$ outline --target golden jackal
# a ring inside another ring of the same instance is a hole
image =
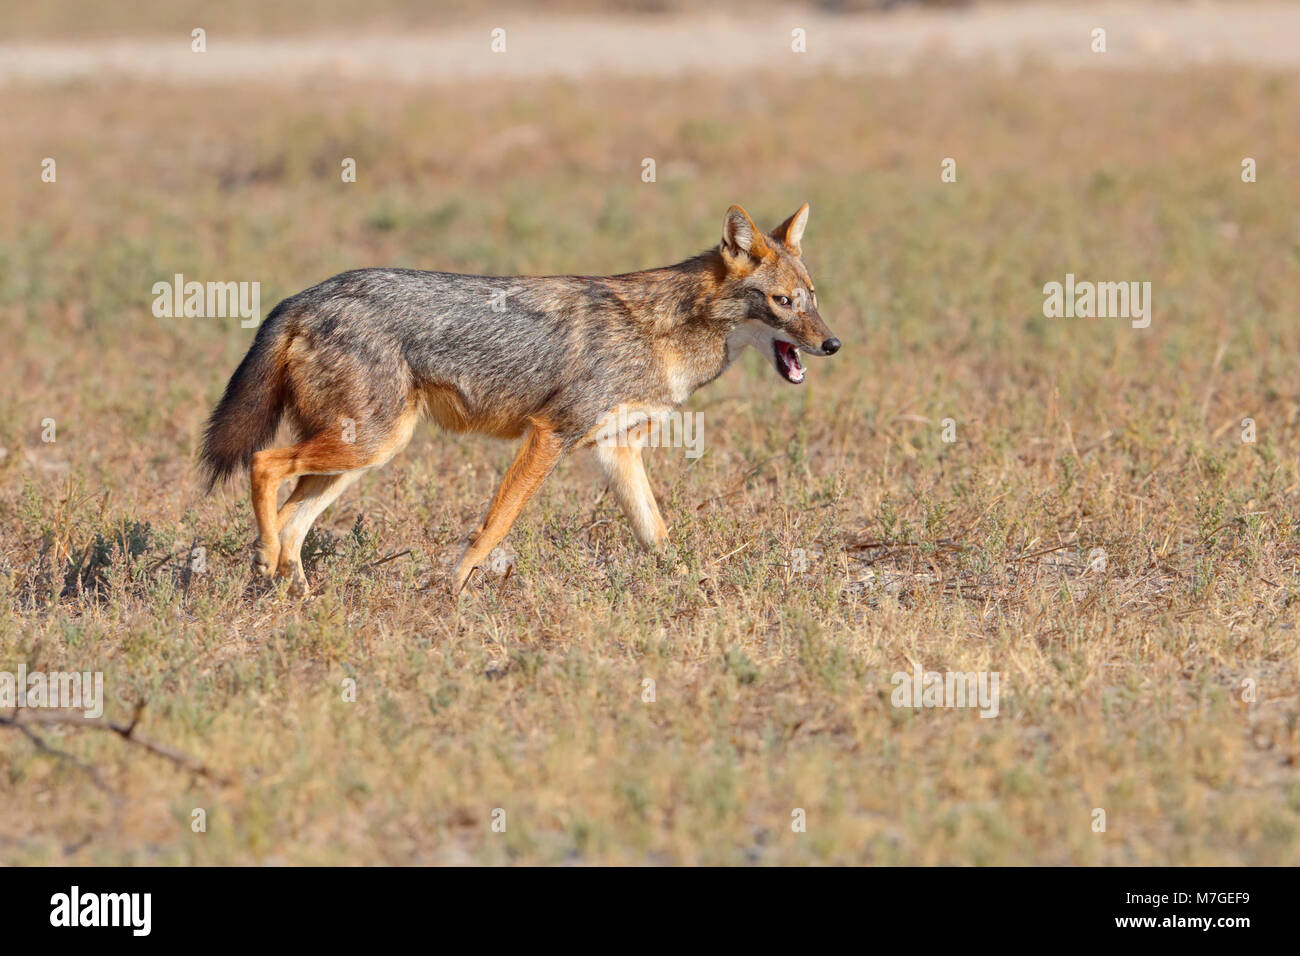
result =
[[[770,233],[762,233],[740,206],[728,209],[719,246],[673,266],[614,276],[492,277],[393,269],[348,271],[283,301],[266,317],[207,424],[199,459],[210,489],[240,467],[250,467],[252,503],[259,531],[253,563],[259,574],[290,577],[295,594],[307,590],[299,553],[311,523],[365,471],[385,464],[407,444],[422,413],[446,429],[525,439],[451,576],[453,594],[507,534],[521,509],[565,453],[580,446],[594,448],[598,463],[641,545],[654,549],[668,536],[640,458],[646,426],[682,404],[694,390],[718,377],[747,345],[764,353],[784,380],[798,385],[805,376],[798,352],[829,356],[841,347],[818,313],[816,295],[799,247],[810,212],[807,204]],[[301,440],[287,447],[266,449],[285,414]],[[289,478],[299,479],[292,493],[277,513],[277,490]],[[623,434],[605,440],[614,421]]]

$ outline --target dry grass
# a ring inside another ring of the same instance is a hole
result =
[[[194,777],[104,734],[68,733],[56,743],[101,770],[117,797],[15,734],[0,735],[0,859],[29,863],[673,862],[678,863],[1296,863],[1300,820],[1296,501],[1300,263],[1299,77],[1210,70],[1195,76],[951,75],[809,83],[537,85],[456,90],[329,88],[312,91],[38,89],[10,98],[0,195],[9,214],[0,243],[0,668],[104,670],[114,719],[147,700],[142,727],[229,775],[226,785]],[[753,355],[688,404],[704,414],[705,457],[658,450],[650,469],[673,534],[670,555],[643,556],[585,461],[566,462],[515,527],[516,572],[477,584],[462,605],[420,587],[458,547],[512,453],[504,444],[423,430],[399,461],[365,480],[322,520],[309,569],[315,595],[302,604],[250,584],[245,484],[204,500],[190,472],[197,429],[251,337],[233,321],[154,319],[150,286],[166,277],[262,281],[263,306],[344,268],[384,264],[490,272],[607,272],[671,262],[710,244],[731,201],[774,223],[807,198],[814,210],[805,244],[826,317],[847,345],[795,390]],[[1142,332],[1122,320],[1043,319],[1041,286],[1064,276],[1153,282],[1155,320]],[[933,669],[1001,672],[1001,714],[892,708],[890,675],[918,663]],[[58,158],[58,184],[39,183],[40,157]],[[207,549],[207,573],[185,570],[191,545]],[[341,157],[358,158],[359,183],[339,182]],[[958,184],[938,182],[942,157],[958,158]],[[1259,160],[1260,182],[1239,181],[1244,155]],[[639,181],[643,156],[659,160],[659,183]],[[207,833],[190,832],[192,808],[208,811]],[[808,832],[791,833],[792,809],[807,810]],[[57,442],[41,442],[41,419],[56,419]],[[489,829],[494,807],[508,811],[506,833]],[[1258,441],[1239,440],[1245,416],[1257,421]],[[1258,682],[1257,703],[1241,701],[1242,679]],[[957,443],[939,440],[943,418],[956,421]],[[357,703],[340,699],[344,679],[357,680]]]

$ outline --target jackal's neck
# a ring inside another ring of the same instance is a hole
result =
[[[671,338],[686,336],[693,339],[710,330],[723,340],[731,325],[743,319],[744,303],[732,300],[728,272],[719,250],[716,248],[670,266],[614,277],[625,284],[625,298],[635,300],[634,312],[644,317],[651,333]]]
[[[718,377],[730,363],[726,336],[745,318],[745,301],[735,298],[735,290],[720,252],[715,249],[671,266],[615,277],[620,297],[642,324],[645,343],[668,384],[670,401],[678,405],[694,390]]]

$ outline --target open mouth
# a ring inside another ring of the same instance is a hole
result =
[[[799,359],[797,346],[781,340],[774,340],[773,344],[776,366],[781,375],[789,382],[793,384],[800,384],[804,379],[805,371]]]

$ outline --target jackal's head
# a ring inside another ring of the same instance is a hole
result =
[[[807,203],[770,233],[761,232],[742,208],[734,205],[726,213],[720,251],[727,270],[730,295],[744,309],[742,321],[727,337],[728,358],[734,358],[745,346],[753,346],[764,354],[786,381],[797,385],[804,380],[805,370],[799,359],[799,352],[820,356],[832,355],[841,345],[820,316],[813,284],[802,259],[801,240],[810,214]]]

